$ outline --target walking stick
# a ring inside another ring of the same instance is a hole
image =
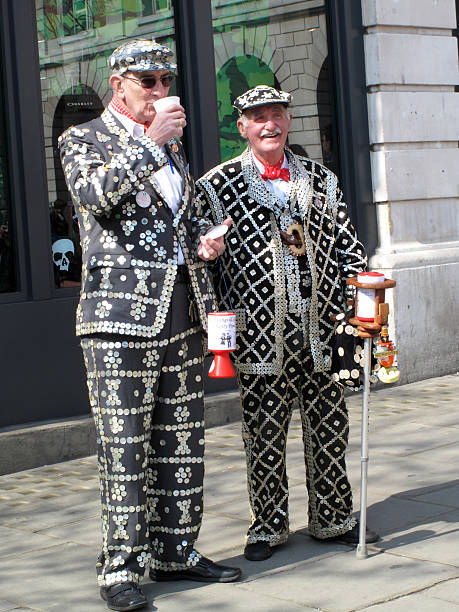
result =
[[[384,275],[377,273],[365,273],[353,278],[347,279],[346,283],[357,287],[356,296],[355,316],[348,321],[357,328],[358,335],[364,339],[363,374],[364,374],[363,385],[362,417],[361,428],[361,468],[359,541],[356,551],[356,559],[364,559],[368,557],[366,540],[368,455],[370,382],[371,368],[372,339],[380,333],[384,326],[387,331],[389,307],[384,301],[386,288],[393,288],[396,284],[394,280],[385,279]],[[384,376],[378,376],[382,382],[396,382],[399,377],[399,370],[393,366],[394,356],[397,352],[386,336],[387,342],[382,341],[378,343],[380,351],[374,354],[383,367]]]
[[[367,492],[368,458],[369,411],[370,380],[371,366],[371,358],[372,338],[364,338],[364,363],[363,370],[364,374],[363,387],[362,417],[361,428],[361,473],[360,496],[360,512],[359,535],[359,543],[357,547],[356,555],[359,560],[367,557],[366,530]]]

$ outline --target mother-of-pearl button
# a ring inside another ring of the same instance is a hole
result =
[[[147,193],[144,191],[139,191],[136,195],[136,202],[140,207],[147,208],[151,203],[151,196]]]

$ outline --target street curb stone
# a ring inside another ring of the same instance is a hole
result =
[[[97,453],[96,434],[92,417],[88,417],[48,423],[0,432],[0,475],[3,475],[88,456]],[[231,391],[205,396],[205,415],[206,427],[211,427],[228,424],[240,419],[239,391]]]

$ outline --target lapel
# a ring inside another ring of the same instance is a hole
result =
[[[270,190],[261,176],[253,162],[252,154],[250,146],[242,153],[241,158],[242,172],[245,184],[247,185],[247,191],[248,197],[256,201],[257,203],[274,211],[278,206],[278,201],[274,194]]]
[[[175,138],[171,138],[165,145],[166,153],[170,159],[174,162],[174,166],[179,172],[184,181],[186,172],[184,167],[182,158],[179,153],[179,146]]]
[[[115,137],[117,147],[122,151],[129,147],[136,147],[140,145],[139,141],[133,138],[116,116],[107,109],[102,113],[101,117],[109,133]],[[149,176],[148,180],[162,201],[166,202],[165,196],[154,176],[154,172]]]
[[[173,225],[176,229],[184,213],[190,205],[192,198],[189,194],[192,194],[192,179],[184,165],[184,158],[180,153],[182,145],[174,138],[172,138],[165,144],[166,153],[173,163],[174,169],[179,171],[183,181],[183,190],[182,201],[178,211],[174,216]]]
[[[189,201],[190,184],[190,177],[183,164],[182,157],[178,154],[179,146],[174,137],[165,144],[166,153],[174,162],[174,169],[179,172],[183,180],[184,190],[183,189],[182,203],[177,213],[174,218],[174,227],[178,223]],[[121,150],[128,146],[135,147],[139,144],[124,127],[115,115],[106,109],[102,114],[101,117],[109,134],[117,138],[117,145]],[[167,205],[167,201],[165,195],[162,191],[159,184],[155,178],[155,172],[149,176],[148,180],[162,201]],[[106,140],[112,140],[107,135]]]
[[[291,178],[291,186],[290,199],[296,200],[300,214],[300,215],[304,220],[307,216],[313,200],[313,195],[312,178],[303,165],[298,157],[295,155],[286,146],[285,150],[290,168]]]

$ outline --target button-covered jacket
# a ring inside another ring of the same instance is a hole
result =
[[[115,117],[107,109],[100,117],[84,124],[69,128],[59,139],[59,144],[63,169],[79,222],[83,262],[80,300],[77,310],[77,335],[100,333],[113,333],[152,337],[157,335],[163,327],[171,301],[172,292],[178,264],[178,245],[180,244],[191,279],[191,300],[205,330],[206,314],[215,306],[205,263],[197,257],[196,249],[204,224],[195,216],[195,184],[188,172],[181,143],[174,138],[165,145],[168,158],[146,134],[135,141]],[[184,191],[181,204],[175,217],[168,206],[155,177],[155,172],[170,161],[183,178]]]
[[[200,213],[209,216],[215,224],[230,216],[234,223],[226,237],[226,248],[220,259],[222,265],[214,265],[213,271],[218,297],[222,308],[236,310],[237,346],[234,356],[239,370],[244,373],[279,374],[282,367],[284,344],[283,334],[287,312],[292,310],[292,297],[300,278],[291,259],[295,257],[281,239],[282,219],[287,217],[284,210],[291,208],[293,222],[297,217],[304,231],[306,252],[302,257],[306,257],[311,285],[310,297],[303,319],[304,329],[317,373],[331,369],[331,353],[330,342],[335,326],[331,317],[345,310],[346,299],[352,295],[344,280],[366,269],[366,254],[352,225],[335,175],[324,166],[304,157],[297,157],[286,147],[291,176],[290,197],[286,205],[280,202],[264,182],[254,164],[250,148],[241,155],[214,168],[197,181],[197,188]],[[302,310],[299,298],[298,311]]]

